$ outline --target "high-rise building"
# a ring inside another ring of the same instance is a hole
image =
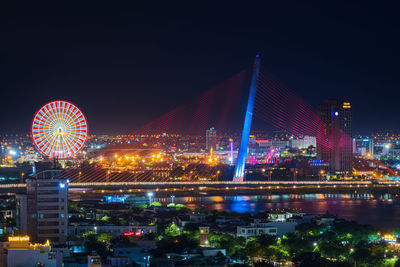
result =
[[[209,151],[212,149],[215,151],[216,150],[217,140],[216,130],[213,127],[208,130],[206,130],[206,150]]]
[[[316,137],[314,136],[305,136],[302,138],[294,138],[290,140],[290,144],[292,148],[299,149],[305,149],[311,146],[316,147]]]
[[[65,242],[67,239],[68,225],[67,221],[68,217],[68,180],[58,177],[59,170],[50,170],[46,171],[40,172],[27,179],[27,188],[26,201],[20,203],[26,203],[26,207],[21,207],[21,212],[20,216],[21,220],[26,220],[26,232],[22,234],[28,234],[34,242],[44,242],[48,240],[55,242]],[[20,225],[25,225],[22,221]]]
[[[330,173],[333,174],[351,174],[352,170],[352,148],[353,144],[352,137],[352,111],[350,102],[345,101],[341,101],[337,99],[327,99],[323,104],[318,105],[317,142],[317,158],[324,161],[328,164]]]
[[[359,154],[363,156],[372,155],[374,154],[374,144],[373,139],[367,138],[356,138],[354,139],[353,140],[353,153],[355,153]]]

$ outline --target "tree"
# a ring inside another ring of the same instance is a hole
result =
[[[177,236],[181,234],[180,231],[179,227],[174,223],[173,222],[170,226],[165,229],[165,234],[168,236],[173,237]]]
[[[290,233],[286,235],[286,238],[281,239],[281,245],[282,245],[292,254],[296,253],[298,255],[304,252],[312,252],[313,249],[311,240],[307,239],[308,238],[303,238],[298,235],[294,233]]]
[[[226,251],[227,255],[236,258],[241,258],[241,255],[245,255],[245,253],[244,249],[246,246],[246,242],[245,238],[241,237],[236,237],[229,234],[216,234],[212,232],[211,232],[209,236],[209,239],[210,243],[214,243],[217,248],[221,248],[226,249]]]
[[[321,255],[317,252],[306,252],[304,253],[303,253],[293,259],[296,265],[297,266],[301,267],[305,267],[316,266],[314,267],[321,266],[329,266],[329,261],[321,257]]]
[[[82,238],[86,239],[84,245],[87,252],[95,251],[100,255],[104,256],[108,253],[111,247],[112,236],[111,235],[107,233],[103,233],[97,234],[96,232],[92,231],[88,231],[86,232],[81,234]]]
[[[164,238],[157,242],[157,250],[154,251],[155,255],[162,255],[166,253],[180,253],[193,249],[197,247],[198,243],[194,240],[188,235],[184,234],[181,235],[172,237],[173,236],[168,236]]]
[[[257,242],[262,246],[269,246],[275,244],[277,240],[276,237],[276,236],[265,234],[266,235],[261,235],[256,237]]]
[[[192,211],[190,209],[183,204],[176,204],[175,206],[177,210]]]
[[[371,254],[368,248],[359,248],[361,249],[357,249],[355,252],[351,254],[351,258],[358,264],[366,264],[371,261]]]
[[[107,244],[104,242],[99,242],[96,237],[96,235],[89,235],[85,241],[84,246],[86,251],[90,253],[90,252],[95,251],[98,255],[105,256],[108,252]]]
[[[199,226],[201,226],[197,223],[189,223],[185,224],[185,225],[183,229],[185,231],[192,232],[192,233],[197,231],[199,230]]]
[[[156,207],[160,207],[163,205],[160,203],[161,202],[155,201],[151,203],[150,206]]]
[[[77,203],[70,203],[68,206],[68,212],[71,213],[77,213],[78,211],[78,207]]]

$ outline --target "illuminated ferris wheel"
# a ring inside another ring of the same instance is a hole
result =
[[[53,158],[64,159],[71,158],[83,148],[86,142],[88,134],[88,127],[86,119],[80,109],[70,102],[57,100],[46,104],[37,111],[32,121],[31,129],[32,139],[37,150],[43,155]]]

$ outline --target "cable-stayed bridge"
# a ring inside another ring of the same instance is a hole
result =
[[[119,186],[130,187],[134,185],[143,187],[158,185],[179,184],[183,186],[189,184],[208,185],[206,184],[232,186],[236,184],[250,185],[261,184],[269,185],[272,176],[265,175],[260,181],[246,181],[246,167],[249,163],[248,150],[250,133],[254,128],[254,120],[274,129],[279,129],[293,136],[324,136],[325,125],[318,117],[313,107],[293,91],[288,88],[262,66],[258,54],[251,69],[241,71],[221,83],[136,130],[130,134],[131,141],[127,143],[108,147],[95,152],[92,162],[64,170],[60,175],[71,181],[71,187],[77,186],[90,187]],[[208,130],[213,127],[219,132],[218,136],[213,137],[215,143],[224,143],[227,161],[222,164],[218,160],[218,156],[223,152],[207,148],[207,135],[213,135]],[[292,184],[297,182],[297,170],[294,166],[292,175],[277,177]],[[329,151],[333,146],[329,138],[319,138],[322,149]],[[270,164],[273,153],[269,154],[264,164]],[[341,140],[352,138],[341,132]],[[320,178],[313,182],[321,182]],[[241,129],[240,133],[232,134]],[[237,157],[232,156],[237,151]]]

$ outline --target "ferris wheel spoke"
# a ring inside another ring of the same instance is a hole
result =
[[[49,124],[51,124],[51,120],[49,118],[46,114],[44,110],[42,109],[37,113],[37,117],[40,116],[40,118],[44,120]]]
[[[51,138],[51,134],[47,134],[47,135],[42,136],[35,139],[35,140],[39,140],[37,143],[38,146],[40,146],[44,143],[45,143]]]
[[[67,153],[67,155],[71,155],[72,154],[71,151],[71,147],[67,139],[65,138],[63,138],[65,150]]]
[[[46,139],[50,138],[53,133],[49,132],[43,132],[39,134],[36,134],[34,137],[35,140],[40,140],[39,144],[45,140]]]
[[[75,146],[75,150],[72,148],[73,144],[74,143],[70,142],[69,138],[66,138],[65,141],[69,149],[70,153],[71,156],[74,152],[75,151],[77,151],[77,149]]]
[[[66,102],[65,105],[65,107],[64,112],[62,117],[65,122],[66,120],[69,116],[69,113],[71,108],[71,104]]]
[[[75,117],[78,112],[79,114],[79,109],[77,107],[73,106],[66,120],[67,123],[70,124],[70,121]]]
[[[80,149],[74,144],[79,143],[76,139],[77,137],[72,131],[68,136],[67,140],[70,142],[75,149],[75,151],[79,151]]]
[[[52,120],[55,121],[56,121],[56,117],[54,111],[54,107],[52,103],[50,103],[48,107],[48,110]]]
[[[82,128],[83,129],[87,129],[87,127],[86,120],[83,119],[79,124],[71,126],[72,129],[78,129]]]
[[[87,136],[87,134],[77,133],[71,132],[71,135],[75,137],[73,138],[86,138]],[[85,131],[84,133],[86,133]]]
[[[61,117],[64,121],[65,120],[66,106],[67,104],[68,103],[63,101],[62,104],[62,112]]]
[[[50,123],[38,116],[38,117],[35,118],[34,123],[39,123],[43,125],[49,126],[50,124]]]
[[[45,108],[43,109],[46,114],[52,122],[53,124],[55,120],[55,119],[53,115],[53,114],[50,109],[52,107],[47,105],[43,107]]]
[[[51,137],[44,145],[44,152],[49,156],[53,156],[53,150],[55,143],[55,136],[51,136]]]
[[[85,140],[85,138],[81,138],[85,136],[83,136],[81,137],[75,134],[71,134],[71,137],[73,137],[75,141],[79,141],[78,140],[82,142],[82,144]]]
[[[52,108],[52,111],[56,121],[58,121],[59,118],[58,117],[59,112],[57,102],[59,101],[54,101],[52,105],[51,104]]]
[[[72,149],[74,152],[75,154],[78,150],[79,152],[79,148],[76,146],[76,142],[75,142],[70,139],[68,139],[68,143],[69,141],[72,147]]]
[[[61,153],[62,155],[61,159],[62,158],[63,158],[67,156],[67,150],[63,136],[60,136],[59,139],[59,144],[58,153]]]
[[[33,137],[35,140],[39,140],[39,139],[41,140],[51,134],[52,134],[51,132],[47,131],[40,131],[34,130],[32,131],[34,135]]]

